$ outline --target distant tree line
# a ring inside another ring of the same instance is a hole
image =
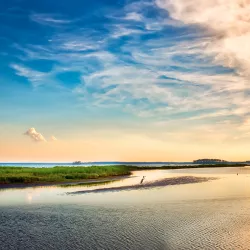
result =
[[[194,160],[193,163],[202,164],[207,163],[211,164],[212,163],[226,163],[227,161],[219,159],[197,159],[199,160]]]

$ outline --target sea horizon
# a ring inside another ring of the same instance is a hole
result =
[[[196,165],[207,164],[205,163],[196,163],[188,161],[183,162],[181,161],[172,161],[174,162],[168,161],[158,161],[160,162],[154,161],[150,162],[148,161],[142,162],[144,161],[130,161],[132,162],[126,161],[89,161],[87,162],[83,162],[76,164],[73,163],[75,162],[0,162],[0,167],[5,167],[3,166],[10,167],[47,167],[49,168],[57,166],[76,166],[80,167],[80,166],[84,167],[93,166],[117,165],[126,165],[156,167],[169,166],[190,165]],[[248,161],[228,161],[226,162],[230,164],[233,163],[244,163]]]
[[[96,166],[105,165],[131,165],[140,166],[144,165],[151,166],[160,166],[167,165],[171,166],[176,165],[182,165],[193,164],[193,162],[133,162],[105,161],[94,161],[92,162],[82,162],[79,164],[75,164],[72,162],[0,162],[0,167],[7,166],[26,167],[54,167],[59,165],[62,166],[89,166],[98,165]]]

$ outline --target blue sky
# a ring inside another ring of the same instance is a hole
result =
[[[237,59],[237,53],[233,54],[227,47],[219,52],[214,49],[219,40],[216,28],[209,26],[209,19],[205,21],[190,19],[191,14],[183,6],[185,1],[179,0],[171,6],[168,0],[157,1],[151,0],[147,1],[85,1],[75,0],[49,1],[9,0],[0,3],[0,106],[0,120],[1,134],[6,140],[9,136],[13,138],[15,133],[21,134],[30,127],[34,127],[42,133],[56,135],[61,141],[68,141],[78,137],[78,134],[93,133],[100,130],[104,135],[108,129],[126,134],[127,132],[161,140],[173,141],[181,143],[190,141],[202,145],[208,143],[234,143],[238,141],[245,143],[249,136],[248,127],[249,123],[248,98],[249,90],[246,86],[247,76],[238,72],[243,69],[244,64],[228,63]],[[182,5],[183,19],[177,15]],[[230,51],[233,60],[228,57]]]

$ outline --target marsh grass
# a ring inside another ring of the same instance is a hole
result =
[[[51,168],[41,168],[19,167],[0,167],[0,184],[17,183],[33,183],[56,182],[62,182],[77,181],[89,179],[95,179],[108,177],[115,176],[130,175],[130,168],[123,166],[102,166],[80,167],[65,167],[58,166]]]

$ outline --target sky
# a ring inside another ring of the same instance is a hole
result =
[[[145,0],[141,1],[117,0],[62,0],[58,1],[10,0],[0,1],[0,161],[5,162],[27,161],[31,162],[90,161],[191,161],[198,158],[219,158],[227,160],[249,160],[250,132],[250,8],[250,0]]]

